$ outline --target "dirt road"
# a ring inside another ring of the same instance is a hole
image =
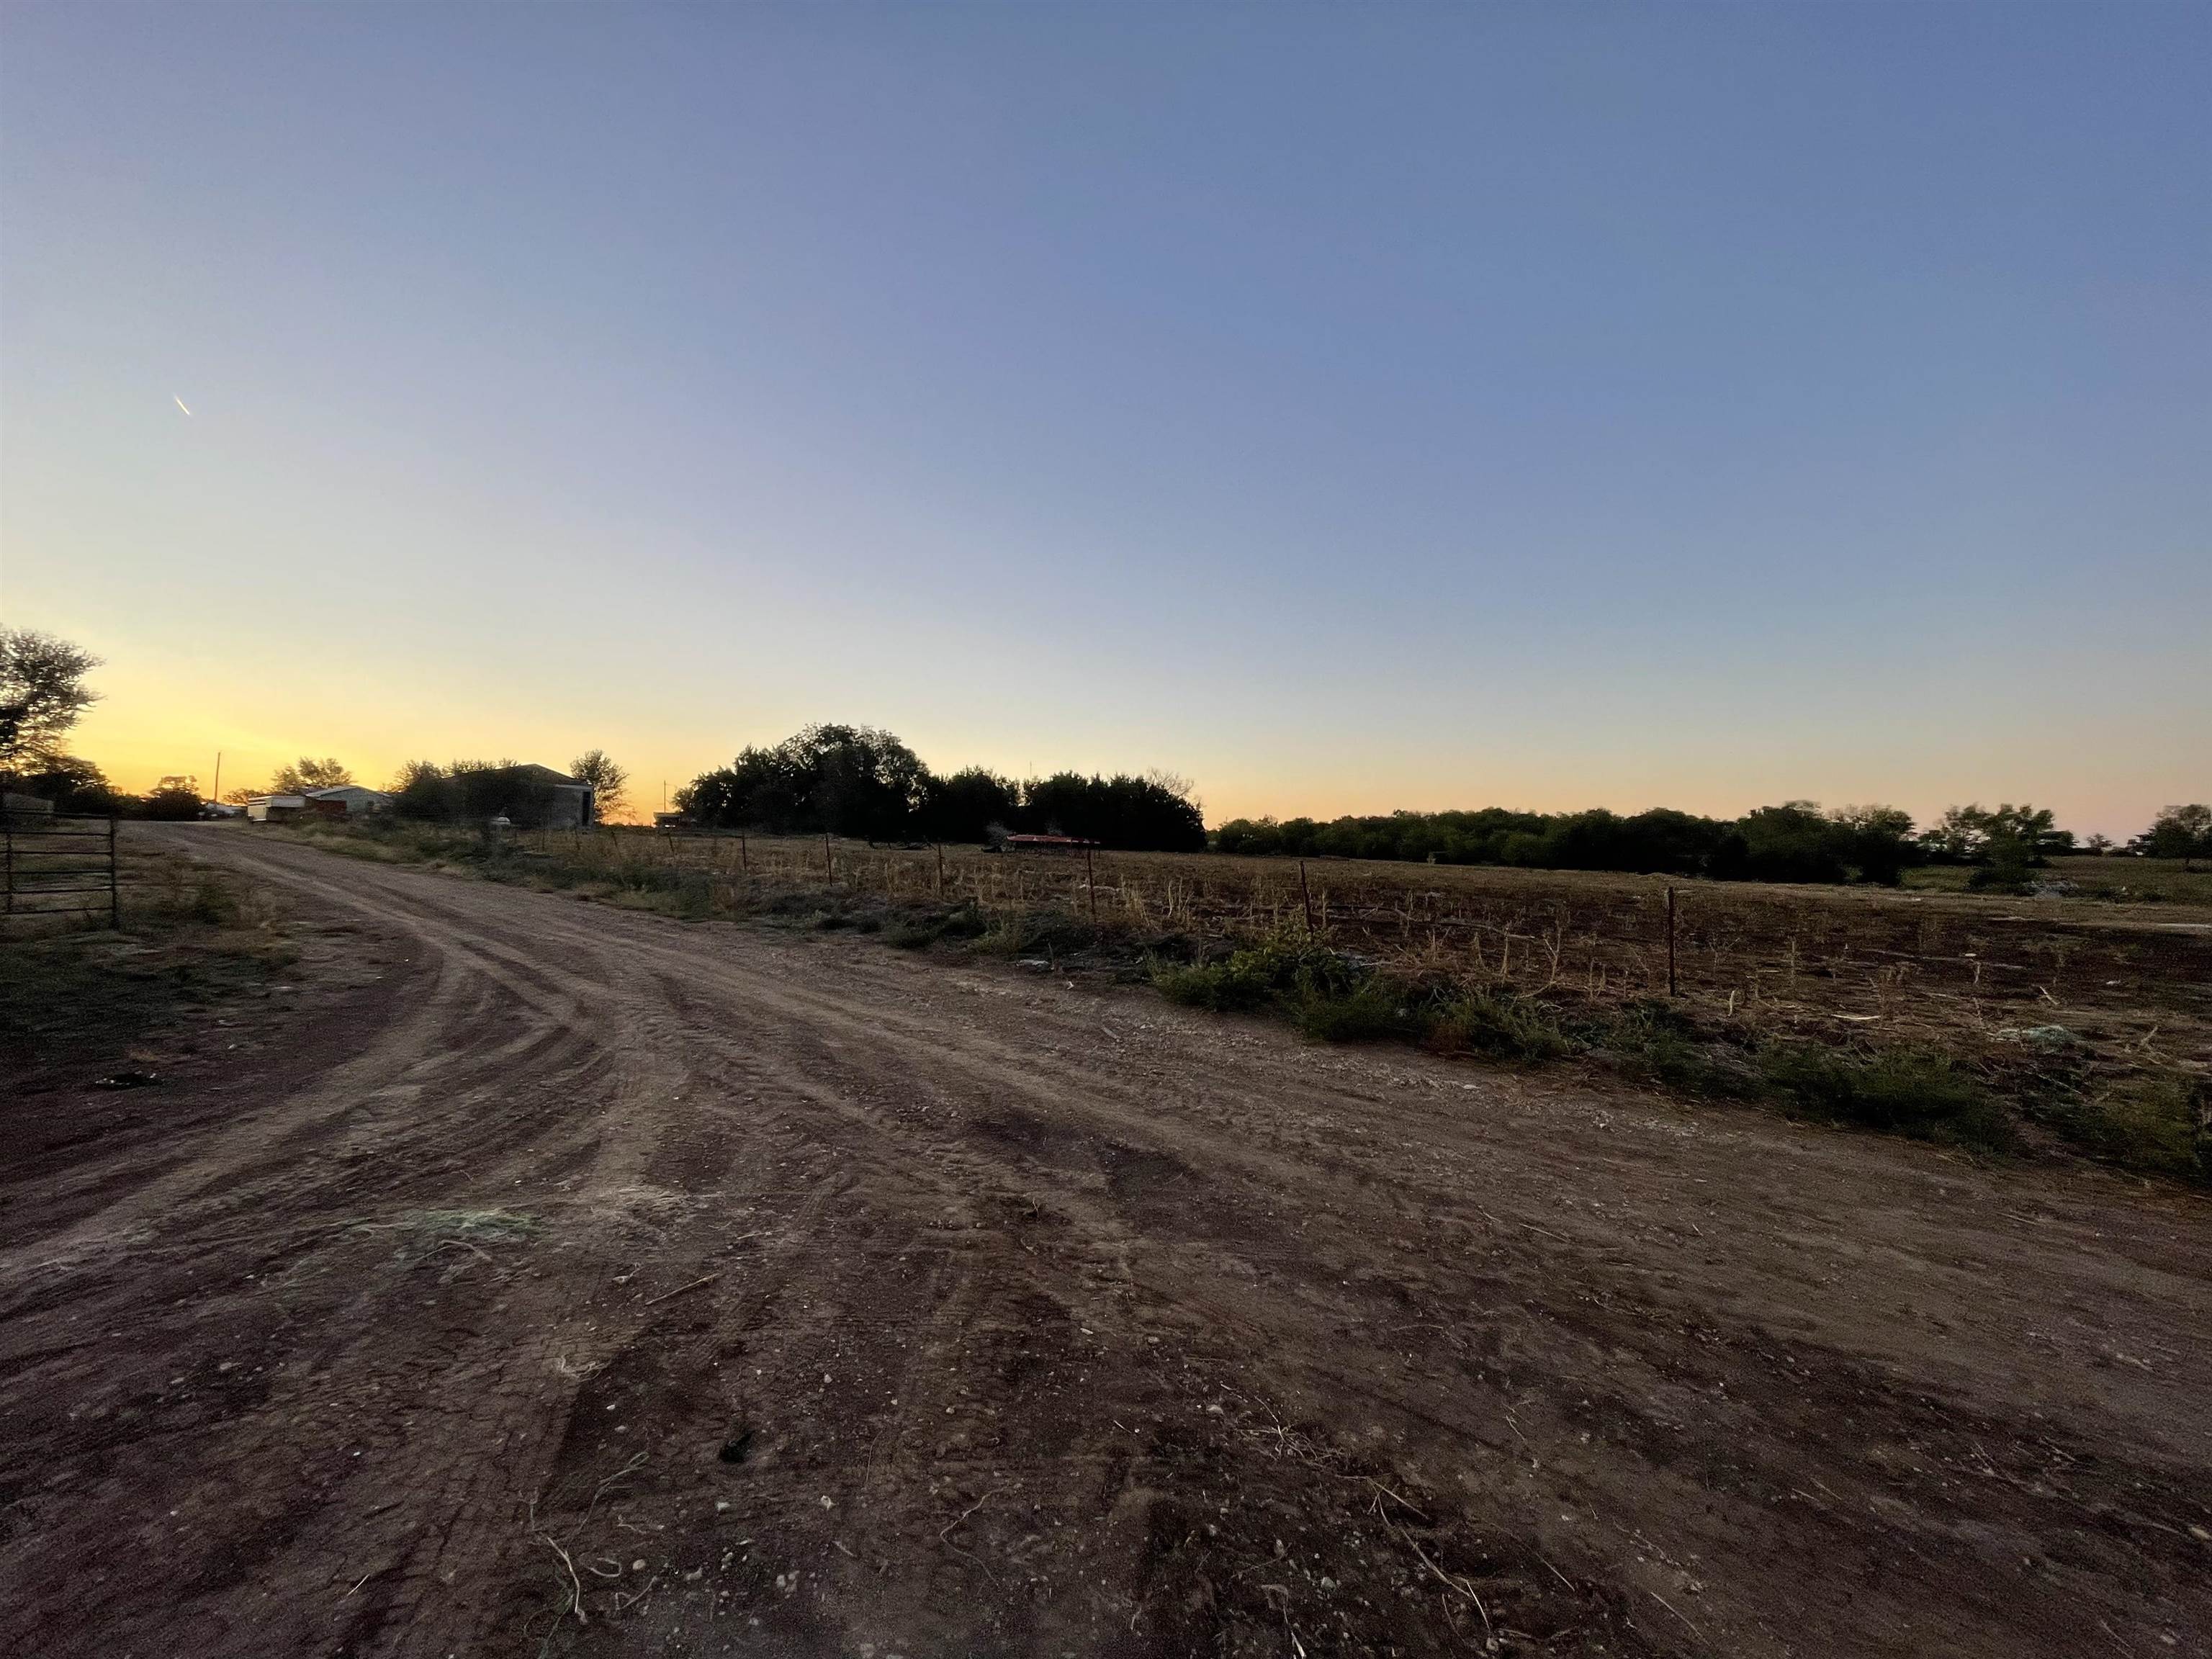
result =
[[[2212,1651],[2212,1205],[2093,1175],[1984,1170],[1929,1150],[1567,1080],[1340,1048],[1015,968],[919,960],[854,939],[695,926],[208,830],[161,833],[282,889],[329,931],[250,1043],[187,1064],[110,1133],[106,1100],[68,1090],[9,1103],[12,1121],[86,1121],[0,1163],[0,1650],[28,1655],[904,1654],[2154,1654]]]

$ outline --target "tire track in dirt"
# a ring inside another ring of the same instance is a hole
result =
[[[2161,1650],[2208,1629],[2207,1388],[2186,1358],[2212,1338],[2203,1203],[2100,1179],[1978,1170],[1920,1150],[1404,1055],[1309,1049],[1276,1030],[1186,1016],[1146,997],[910,959],[857,943],[668,921],[216,832],[175,838],[349,917],[416,958],[392,1006],[358,1042],[72,1226],[0,1245],[0,1401],[39,1452],[0,1462],[0,1567],[36,1589],[0,1626],[40,1651],[412,1652],[1404,1652],[1503,1650],[1870,1653]],[[504,1206],[535,1218],[526,1238],[440,1241],[424,1214]],[[131,1584],[82,1571],[112,1535],[150,1564]]]

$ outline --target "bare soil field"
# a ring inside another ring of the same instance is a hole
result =
[[[1175,1009],[1146,989],[996,964],[924,960],[850,937],[668,918],[330,854],[213,825],[139,831],[279,893],[304,924],[280,985],[137,1042],[159,1087],[96,1091],[97,1054],[9,1079],[0,1114],[0,1651],[58,1655],[2160,1654],[2212,1646],[2212,1205],[2202,1194],[2081,1169],[1986,1169],[1937,1149],[1678,1102],[1613,1083],[1305,1043],[1279,1026]]]

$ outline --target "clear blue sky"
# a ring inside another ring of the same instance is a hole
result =
[[[410,754],[507,753],[560,763],[592,743],[631,761],[647,793],[815,717],[888,725],[936,763],[1171,769],[1195,776],[1212,816],[1492,804],[1737,810],[1771,799],[2047,801],[2075,828],[2132,831],[2163,801],[2212,793],[2212,8],[2142,6],[1093,7],[1006,5],[772,8],[10,6],[0,44],[0,600],[7,621],[80,637],[110,659],[82,747],[128,781],[227,760],[227,784],[307,748],[379,774]]]

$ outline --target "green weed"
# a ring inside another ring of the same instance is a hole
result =
[[[1905,1049],[1866,1055],[1809,1043],[1778,1042],[1768,1045],[1757,1057],[1765,1087],[1808,1115],[1920,1139],[1952,1140],[1987,1150],[2001,1150],[2014,1139],[2010,1121],[1981,1084],[1941,1056]]]

